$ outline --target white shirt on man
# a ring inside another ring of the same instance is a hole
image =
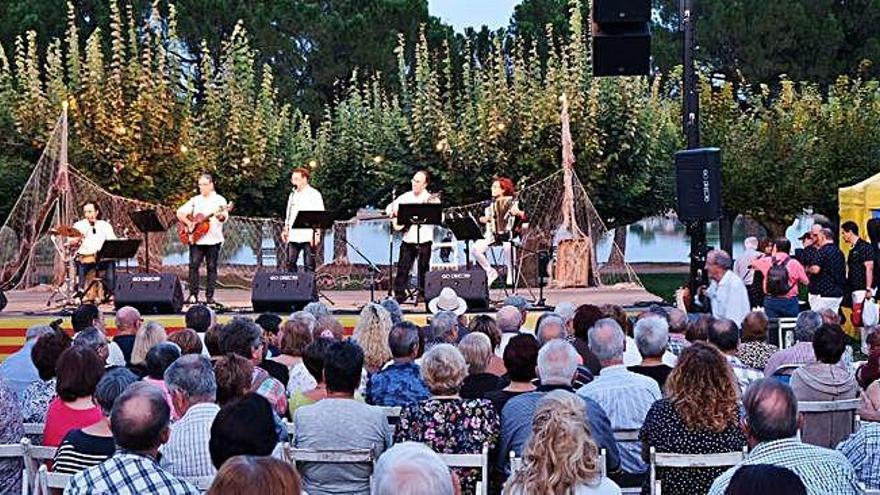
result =
[[[103,245],[105,240],[117,238],[112,226],[109,222],[102,220],[96,220],[94,224],[90,223],[87,219],[82,219],[73,224],[73,228],[83,234],[82,242],[77,252],[78,255],[93,255],[99,252]]]
[[[725,318],[735,322],[739,327],[745,317],[751,310],[748,294],[742,279],[731,270],[727,270],[719,282],[712,281],[709,286],[706,293],[711,301],[711,305],[712,313],[715,318]]]
[[[295,229],[291,228],[299,211],[324,211],[325,207],[321,193],[310,185],[306,185],[302,191],[293,190],[289,195],[286,212],[285,226],[288,231],[288,242],[300,243],[311,242],[314,233],[312,229]]]
[[[410,244],[432,242],[434,235],[434,225],[422,225],[417,229],[415,225],[411,225],[405,229],[402,241]],[[399,196],[390,204],[386,210],[387,214],[397,214],[400,204],[422,204],[427,203],[434,198],[427,190],[423,190],[421,194],[417,195],[410,191]],[[397,223],[402,223],[399,218]]]
[[[199,195],[193,197],[177,210],[178,213],[196,215],[201,214],[206,216],[217,213],[222,208],[227,207],[227,202],[224,197],[214,192],[207,196]],[[212,245],[221,244],[224,240],[222,225],[223,223],[215,216],[211,216],[210,221],[210,227],[207,233],[194,244],[201,245]]]

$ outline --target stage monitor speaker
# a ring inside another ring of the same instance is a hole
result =
[[[115,308],[118,309],[124,306],[131,306],[136,308],[143,314],[172,314],[181,312],[183,304],[183,294],[182,287],[177,275],[166,273],[119,273],[116,277],[116,285],[114,293]]]
[[[317,300],[315,288],[315,277],[313,272],[260,272],[255,275],[253,282],[251,299],[253,311],[257,313],[266,312],[289,312],[302,309],[308,303]]]
[[[594,23],[592,35],[592,60],[594,76],[625,76],[648,75],[650,71],[651,36],[648,23],[610,24],[600,25]]]
[[[651,21],[651,10],[652,4],[650,0],[593,0],[592,5],[592,21],[601,24],[624,23],[646,23]]]
[[[675,155],[677,194],[677,212],[680,221],[712,221],[718,219],[722,214],[721,187],[720,152],[719,148],[699,148],[690,150],[679,151]]]
[[[480,268],[473,270],[437,270],[429,272],[426,277],[425,288],[425,297],[426,303],[438,296],[444,287],[451,287],[457,295],[465,300],[470,310],[476,310],[489,309],[489,295],[486,272]]]

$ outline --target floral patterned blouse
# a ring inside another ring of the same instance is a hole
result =
[[[457,454],[474,454],[481,453],[484,446],[491,450],[496,447],[500,436],[500,418],[490,401],[484,399],[432,398],[427,400],[407,405],[401,411],[400,419],[397,425],[394,437],[395,442],[412,441],[425,443],[438,453]],[[461,480],[462,495],[473,495],[480,476],[479,470],[471,468],[457,468],[456,472]]]
[[[33,382],[26,388],[21,397],[22,410],[22,415],[24,423],[45,423],[47,411],[52,400],[56,395],[56,378],[52,378],[47,381],[40,380]]]
[[[769,359],[779,349],[776,346],[765,342],[754,341],[741,343],[738,349],[738,357],[744,364],[752,368],[763,371]]]
[[[0,444],[15,444],[21,441],[24,434],[21,412],[15,399],[15,394],[8,388],[4,379],[0,378]],[[17,493],[21,491],[22,474],[23,464],[21,458],[0,460],[0,493]]]

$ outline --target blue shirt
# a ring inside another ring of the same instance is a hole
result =
[[[838,445],[837,450],[847,458],[854,468],[859,481],[864,483],[868,489],[880,489],[880,423],[869,422],[871,423],[863,423],[859,430]]]
[[[18,351],[8,356],[0,365],[0,374],[6,381],[6,385],[16,396],[20,400],[26,388],[33,382],[40,380],[38,372],[31,358],[31,352],[37,340],[35,338],[25,342],[24,346]]]
[[[370,377],[366,389],[366,400],[368,404],[383,406],[404,406],[411,403],[425,400],[430,397],[430,392],[421,377],[419,366],[411,362],[404,363],[394,363]]]

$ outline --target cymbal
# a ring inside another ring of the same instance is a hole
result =
[[[68,225],[60,224],[49,231],[49,234],[64,237],[71,237],[78,238],[83,237],[83,234],[78,230]]]

